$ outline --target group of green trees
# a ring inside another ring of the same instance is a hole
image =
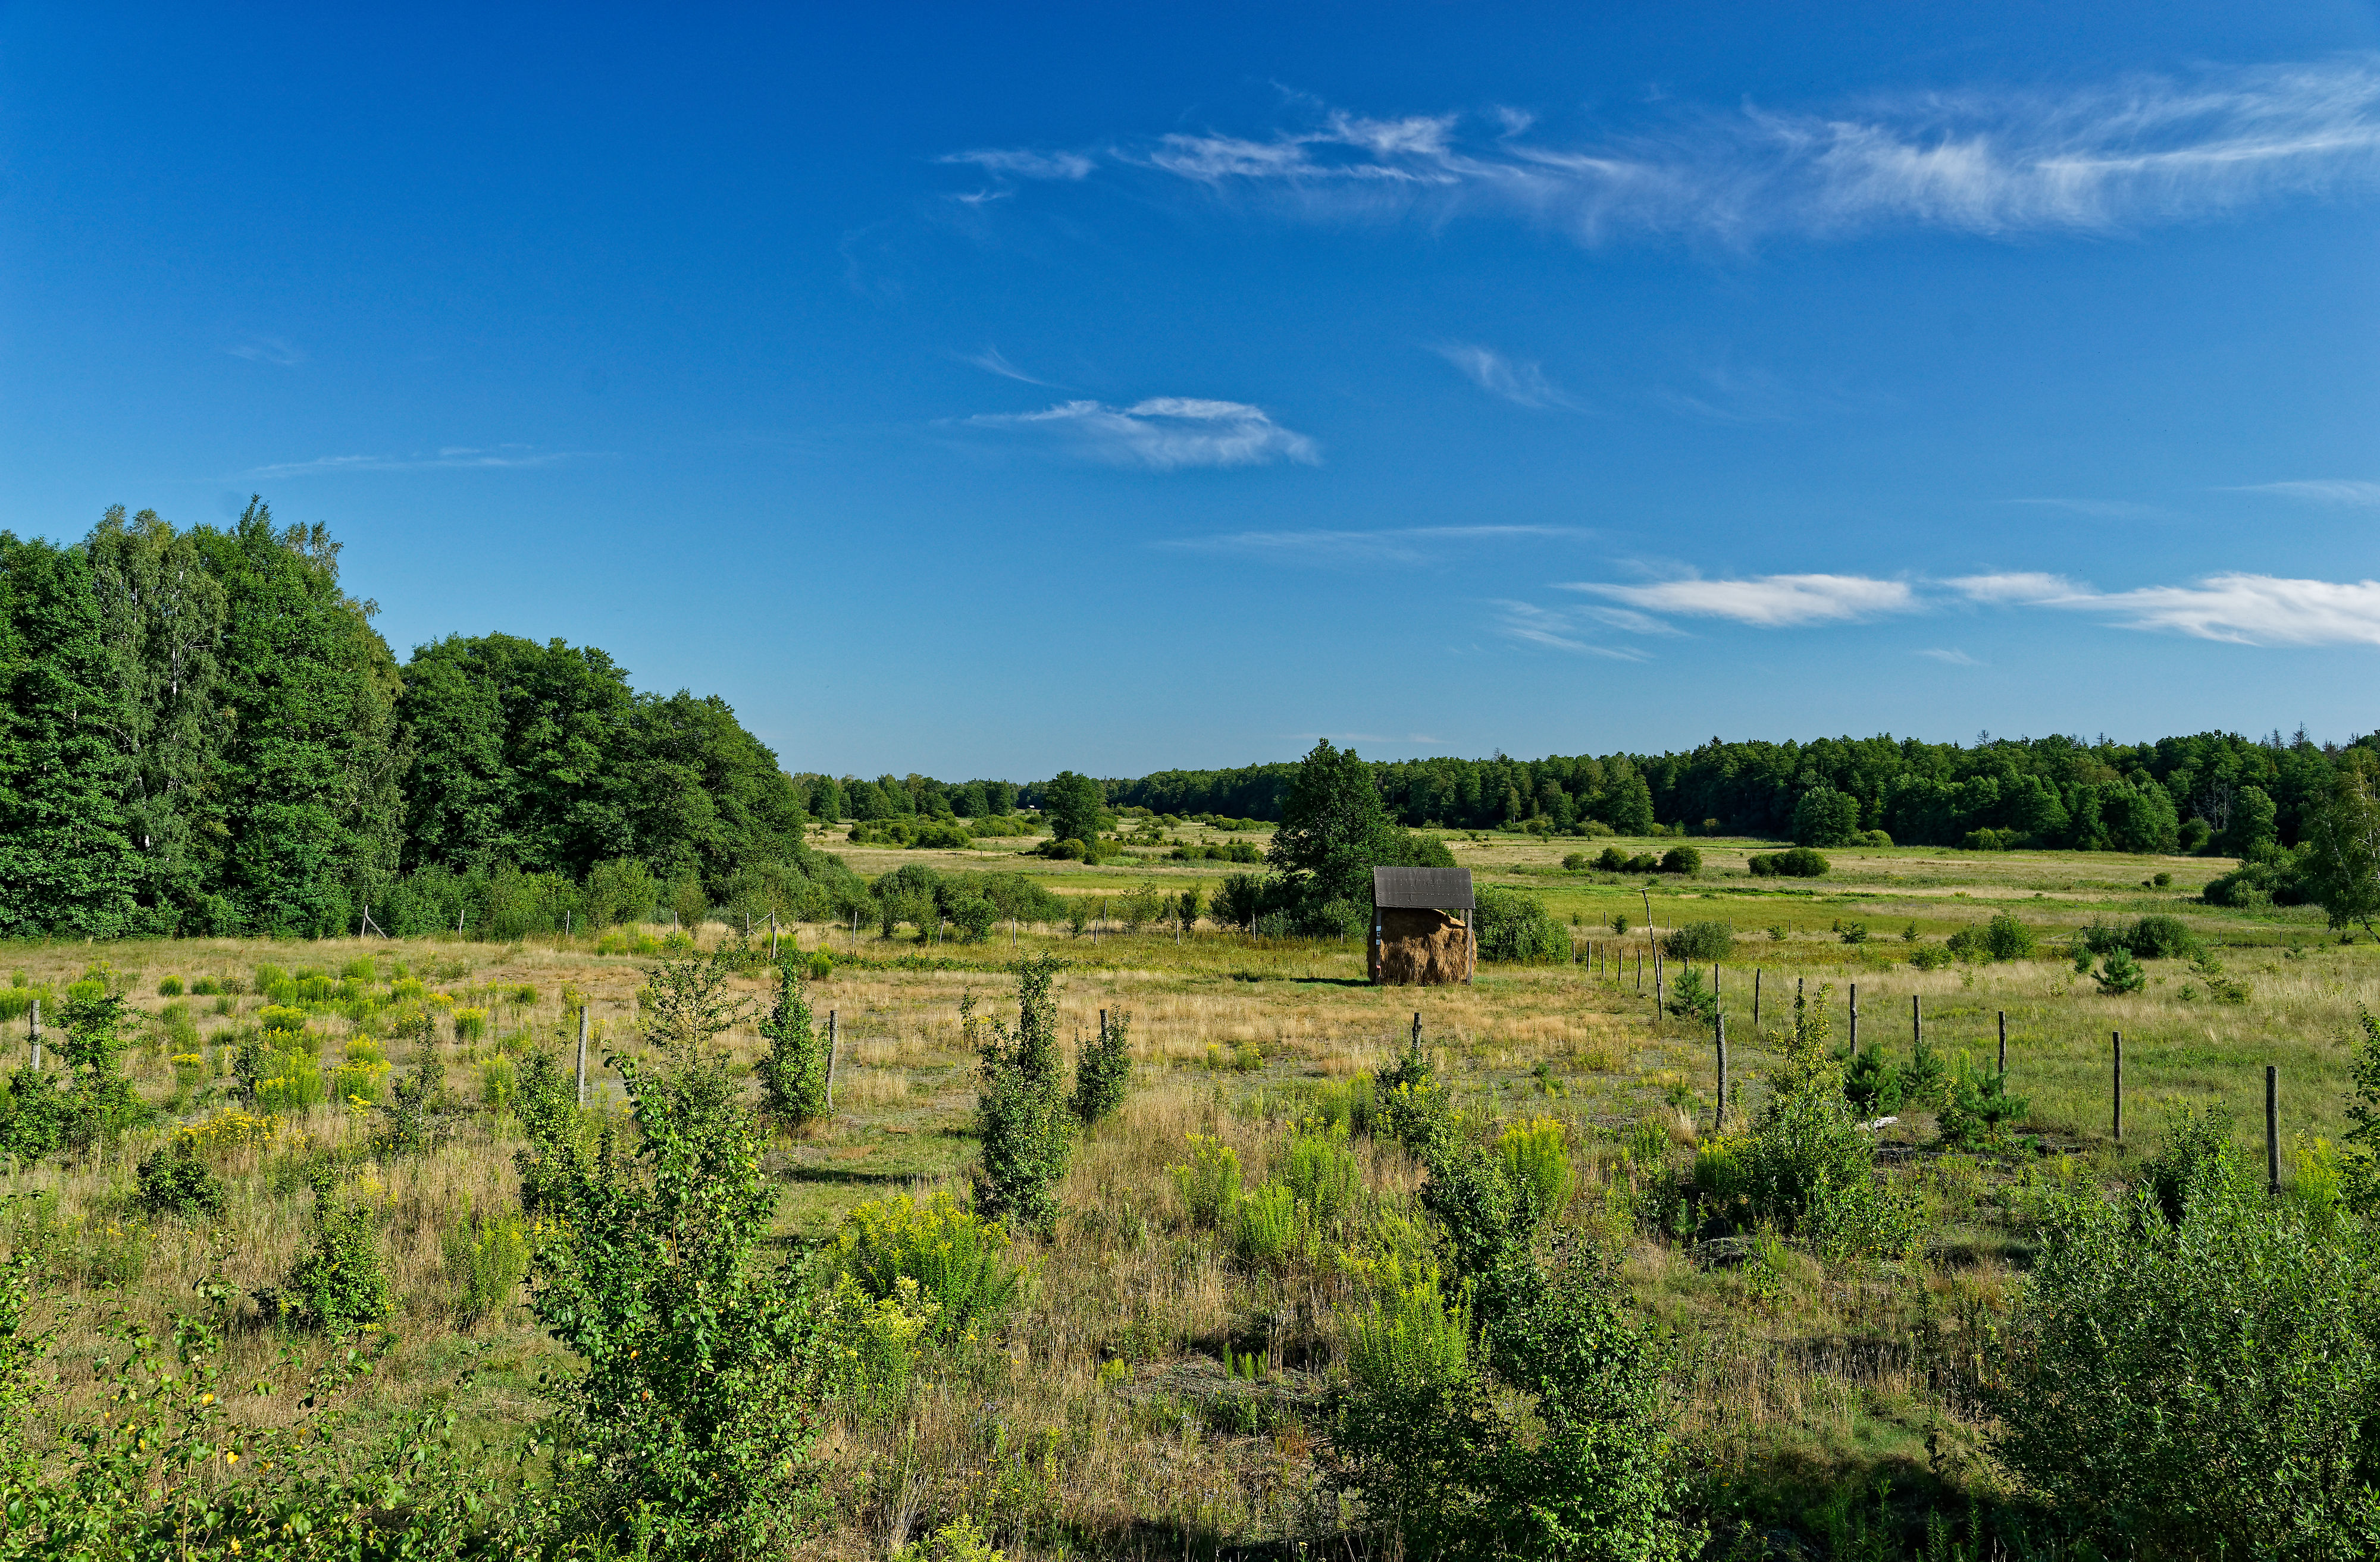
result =
[[[639,694],[603,651],[497,635],[437,640],[401,665],[371,624],[376,608],[341,589],[338,546],[322,527],[280,528],[259,501],[233,527],[176,529],[152,513],[112,509],[86,539],[67,547],[0,533],[0,936],[354,932],[367,905],[388,931],[426,931],[504,902],[514,922],[590,920],[605,902],[589,880],[610,863],[650,876],[616,914],[644,916],[690,886],[711,902],[753,893],[756,869],[808,879],[817,865],[802,842],[807,796],[720,699]]]

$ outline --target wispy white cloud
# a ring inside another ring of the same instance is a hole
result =
[[[1566,584],[1560,588],[1598,596],[1646,612],[1723,619],[1761,627],[1777,628],[1850,621],[1913,611],[1921,604],[1907,582],[1856,575],[1806,574],[1768,575],[1720,580],[1684,578],[1638,585],[1581,582]]]
[[[2209,70],[2184,77],[2137,77],[2082,91],[1939,92],[1882,96],[1826,110],[1671,113],[1662,127],[1597,139],[1556,140],[1511,110],[1382,118],[1306,105],[1304,123],[1269,132],[1172,133],[1093,154],[1015,150],[958,153],[950,159],[1015,178],[1080,181],[1102,164],[1277,203],[1286,213],[1321,218],[1494,213],[1546,224],[1592,244],[1632,234],[1696,236],[1742,244],[1773,234],[1844,235],[1887,226],[1920,226],[1996,236],[2058,231],[2100,233],[2206,217],[2288,196],[2318,197],[2368,188],[2380,178],[2380,61],[2361,56],[2318,63]]]
[[[581,458],[589,454],[582,452],[540,452],[528,445],[510,444],[492,448],[448,446],[428,454],[398,456],[366,454],[323,456],[306,461],[270,465],[252,468],[246,476],[267,479],[353,473],[387,473],[441,469],[504,469],[545,466]]]
[[[2326,504],[2362,507],[2380,507],[2380,482],[2350,479],[2301,479],[2231,487],[2226,491],[2263,493]]]
[[[2108,593],[2051,575],[2003,575],[1966,577],[1946,583],[1978,601],[2082,611],[2105,616],[2123,627],[2172,632],[2205,639],[2260,646],[2380,645],[2380,581],[2334,582],[2230,572],[2211,575],[2187,586],[2152,586]]]
[[[1953,648],[1932,648],[1920,650],[1917,654],[1952,665],[1966,667],[1978,667],[1985,664],[1961,649]]]
[[[960,360],[996,375],[1044,388],[1055,388],[1050,381],[1039,379],[1022,370],[1012,363],[994,346],[988,345],[980,354],[962,355]]]
[[[1633,647],[1602,645],[1583,639],[1580,620],[1588,615],[1548,609],[1523,600],[1500,600],[1493,603],[1499,613],[1498,629],[1506,638],[1546,648],[1630,661],[1647,660],[1646,654]]]
[[[1550,380],[1536,362],[1514,359],[1489,348],[1478,345],[1445,344],[1430,348],[1488,393],[1525,407],[1583,410],[1582,405]]]
[[[963,420],[964,427],[1036,434],[1055,440],[1088,459],[1155,471],[1269,465],[1281,461],[1319,464],[1319,449],[1311,438],[1279,424],[1258,406],[1233,402],[1185,397],[1154,397],[1120,408],[1090,400],[1068,401],[1036,413],[976,416]]]
[[[936,161],[945,163],[973,165],[991,174],[1035,180],[1077,181],[1087,177],[1097,166],[1091,158],[1071,151],[1046,152],[1015,149],[993,149],[964,151],[942,156]]]
[[[1321,529],[1236,532],[1206,537],[1161,539],[1153,546],[1186,551],[1237,554],[1318,564],[1386,563],[1418,564],[1443,558],[1450,550],[1442,544],[1476,546],[1499,540],[1527,538],[1567,538],[1587,535],[1572,528],[1516,525],[1390,528],[1366,531]]]
[[[2089,518],[2111,520],[2162,520],[2169,517],[2170,513],[2158,506],[2131,501],[2080,499],[2057,497],[2025,497],[2008,500],[2007,503],[2058,510]]]
[[[302,348],[275,336],[261,336],[246,339],[225,349],[229,356],[284,368],[295,367],[305,362],[308,355]]]

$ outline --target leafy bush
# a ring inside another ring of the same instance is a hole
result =
[[[2127,941],[2131,952],[2141,958],[2177,958],[2194,954],[2201,947],[2197,938],[2180,919],[2169,915],[2155,914],[2140,918],[2131,927]]]
[[[1532,1263],[1512,1276],[1501,1303],[1479,1322],[1477,1354],[1470,1349],[1471,1321],[1427,1278],[1399,1288],[1350,1332],[1348,1381],[1330,1406],[1330,1485],[1357,1500],[1367,1525],[1414,1556],[1439,1558],[1593,1558],[1599,1562],[1679,1562],[1699,1552],[1705,1535],[1677,1514],[1683,1495],[1666,1417],[1658,1357],[1627,1320],[1609,1270],[1566,1250],[1549,1270]]]
[[[549,1168],[530,1266],[532,1312],[580,1366],[548,1388],[562,1403],[552,1425],[555,1504],[576,1528],[602,1536],[607,1547],[662,1558],[784,1553],[791,1549],[808,1448],[816,1423],[807,1383],[807,1301],[796,1271],[762,1262],[778,1195],[759,1163],[765,1138],[724,1054],[705,1049],[735,1016],[720,994],[725,973],[713,960],[691,956],[650,969],[646,1032],[662,1055],[652,1066],[616,1058],[636,1135],[635,1154],[558,1158]]]
[[[2002,962],[2033,958],[2036,949],[2035,938],[2031,929],[2012,914],[1999,914],[1991,918],[1983,931],[1983,949],[1992,961]]]
[[[1692,1020],[1704,1027],[1715,1024],[1718,1002],[1718,996],[1705,981],[1697,965],[1688,964],[1679,968],[1668,984],[1668,1010],[1676,1018]]]
[[[2174,1152],[2192,1187],[2172,1217],[2151,1189],[2126,1205],[2086,1193],[2046,1200],[2042,1253],[2011,1316],[1990,1403],[1999,1418],[1996,1454],[2085,1538],[2118,1555],[2329,1558],[2368,1554],[2380,1540],[2380,1454],[2371,1440],[2380,1418],[2380,1257],[2368,1227],[2315,1224],[2299,1202],[2267,1199],[2222,1148],[2204,1144]]]
[[[1071,1159],[1075,1123],[1061,1086],[1054,984],[1062,963],[1045,955],[1016,963],[1018,1021],[1014,1032],[998,1019],[990,1023],[989,1035],[978,1041],[971,995],[962,1000],[963,1035],[977,1047],[980,1062],[977,1125],[983,1152],[976,1183],[976,1205],[987,1217],[1038,1230],[1050,1229],[1056,1219],[1055,1188]]]
[[[314,1177],[313,1246],[298,1258],[280,1287],[258,1291],[258,1301],[266,1317],[309,1330],[338,1334],[376,1323],[395,1309],[379,1252],[376,1217],[370,1208],[338,1198],[330,1173],[322,1170]]]
[[[1833,847],[1853,844],[1859,834],[1859,800],[1822,782],[1804,791],[1796,802],[1790,829],[1791,837],[1799,848]]]
[[[837,1229],[831,1258],[835,1273],[853,1281],[866,1296],[879,1302],[900,1300],[905,1281],[933,1310],[933,1329],[946,1335],[969,1330],[1001,1314],[1017,1296],[1021,1277],[1003,1256],[1009,1241],[999,1223],[983,1219],[944,1192],[921,1203],[905,1194],[862,1204],[851,1212]]]
[[[1959,951],[1954,938],[1952,946],[1921,945],[1910,954],[1910,964],[1922,971],[1931,971],[1943,968],[1950,963]]]
[[[1070,1105],[1076,1118],[1087,1128],[1111,1115],[1122,1106],[1127,1091],[1132,1063],[1127,1045],[1130,1014],[1121,1009],[1107,1013],[1100,1035],[1089,1045],[1081,1048],[1076,1059],[1075,1084]]]
[[[1900,1071],[1887,1059],[1882,1047],[1871,1047],[1850,1059],[1844,1071],[1842,1087],[1844,1097],[1866,1119],[1894,1114],[1900,1105],[1903,1086]]]
[[[1682,845],[1670,849],[1662,854],[1658,865],[1660,872],[1692,877],[1699,874],[1702,866],[1701,854],[1694,847]]]
[[[797,953],[780,962],[771,1009],[757,1028],[769,1048],[756,1062],[755,1071],[762,1088],[764,1110],[776,1121],[793,1126],[826,1116],[829,1059],[825,1037],[816,1032],[806,989],[808,967]]]
[[[1783,852],[1752,854],[1747,860],[1748,870],[1754,877],[1789,877],[1812,878],[1823,876],[1830,870],[1830,863],[1824,855],[1807,847],[1796,847]]]
[[[1697,921],[1684,924],[1665,936],[1662,940],[1664,952],[1672,960],[1713,963],[1723,962],[1732,954],[1734,937],[1730,925],[1717,921]]]
[[[1485,887],[1477,891],[1474,923],[1480,960],[1512,963],[1565,958],[1569,954],[1568,934],[1536,896]]]
[[[228,1195],[224,1182],[198,1153],[195,1137],[178,1131],[167,1143],[139,1162],[136,1173],[138,1205],[151,1215],[173,1216],[188,1219],[218,1219],[223,1215]]]

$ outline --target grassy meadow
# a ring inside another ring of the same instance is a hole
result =
[[[2030,1254],[2024,1191],[2045,1181],[2123,1179],[2180,1103],[2221,1102],[2261,1158],[2264,1067],[2278,1065],[2285,1170],[2300,1139],[2340,1133],[2358,1004],[2380,1005],[2380,952],[2326,931],[2312,910],[2223,911],[2196,902],[2222,859],[1847,848],[1820,880],[1751,878],[1752,841],[1700,840],[1701,874],[1647,879],[1562,868],[1579,841],[1457,833],[1447,843],[1481,881],[1540,895],[1579,951],[1572,963],[1482,967],[1466,988],[1374,988],[1360,943],[1259,942],[1235,931],[1124,926],[1123,906],[1143,886],[1210,888],[1232,866],[1149,855],[1095,866],[1021,856],[1015,841],[950,852],[821,844],[869,877],[903,864],[1033,873],[1091,916],[1086,928],[1003,926],[978,946],[813,925],[780,936],[836,961],[809,996],[840,1036],[832,1118],[769,1150],[785,1249],[825,1241],[861,1203],[966,1188],[976,1080],[958,1005],[1001,1011],[1016,954],[1062,957],[1062,1034],[1095,1035],[1102,1010],[1129,1019],[1132,1095],[1076,1151],[1054,1236],[1013,1242],[1027,1283],[1001,1325],[929,1354],[896,1397],[843,1415],[828,1433],[818,1556],[868,1558],[961,1513],[981,1520],[1013,1556],[1269,1555],[1328,1522],[1314,1419],[1364,1277],[1344,1228],[1254,1262],[1189,1215],[1179,1178],[1196,1133],[1232,1147],[1252,1187],[1281,1156],[1294,1123],[1320,1115],[1361,1120],[1365,1087],[1418,1023],[1459,1102],[1497,1124],[1544,1117],[1561,1124],[1575,1183],[1564,1219],[1610,1246],[1644,1314],[1668,1333],[1679,1422],[1713,1517],[1838,1549],[2003,1489],[1981,1446],[1970,1368]],[[213,1271],[247,1294],[277,1284],[308,1238],[309,1171],[331,1166],[375,1212],[397,1305],[378,1369],[354,1394],[366,1423],[449,1395],[468,1435],[493,1438],[542,1414],[539,1376],[567,1366],[516,1300],[470,1302],[473,1224],[519,1206],[506,1092],[526,1052],[570,1049],[585,1005],[596,1110],[621,1099],[607,1052],[634,1053],[639,977],[665,928],[501,945],[455,939],[17,944],[0,953],[9,980],[56,996],[96,969],[145,1015],[126,1064],[156,1122],[83,1159],[14,1171],[13,1241],[52,1238],[44,1300],[59,1342],[47,1362],[72,1404],[110,1308],[162,1319]],[[1718,921],[1735,934],[1719,978],[1740,1115],[1755,1108],[1797,986],[1828,1005],[1840,1043],[1856,985],[1862,1044],[1910,1048],[1912,999],[1945,1059],[1991,1067],[2006,1014],[2011,1093],[2030,1100],[2017,1148],[1995,1156],[1943,1153],[1923,1110],[1877,1129],[1891,1172],[1923,1190],[1929,1233],[1916,1263],[1846,1269],[1792,1252],[1708,1252],[1638,1218],[1644,1190],[1715,1127],[1713,1046],[1706,1029],[1656,1013],[1645,918],[1658,930]],[[336,1097],[260,1114],[244,1108],[227,1074],[232,1037],[258,1023],[260,966],[298,980]],[[2153,961],[2138,995],[2104,997],[2064,950],[2084,926],[2155,914],[2179,915],[2249,990],[2246,1002],[2216,1001],[2186,961]],[[431,1009],[447,1096],[443,1140],[424,1156],[382,1161],[359,1152],[395,1075],[419,1060],[378,1018],[414,982]],[[192,1126],[232,1193],[212,1226],[140,1216],[133,1169],[177,1125]],[[1415,1166],[1392,1140],[1355,1135],[1371,1250],[1416,1243]],[[2041,938],[2038,959],[1918,969],[1909,957],[2006,911]],[[326,1345],[266,1325],[249,1307],[226,1352],[233,1382]],[[2109,1035],[2125,1035],[2126,1143],[2109,1135]],[[277,1416],[287,1397],[256,1396],[234,1414]],[[25,1059],[23,1017],[7,1021],[9,1066]],[[760,1045],[748,1023],[726,1039],[747,1060]],[[743,934],[715,922],[696,934],[704,948]],[[1257,839],[1184,827],[1184,842]]]

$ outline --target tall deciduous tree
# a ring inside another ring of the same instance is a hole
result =
[[[124,723],[87,563],[80,553],[0,531],[0,935],[74,934],[109,938],[132,929],[134,868],[121,805],[124,762],[110,734]]]
[[[2328,798],[2310,816],[2302,864],[2302,876],[2313,900],[2324,908],[2333,928],[2357,924],[2373,933],[2380,917],[2380,786],[2370,755],[2353,754],[2336,775]]]
[[[1041,802],[1054,841],[1079,840],[1087,842],[1095,842],[1107,817],[1103,792],[1097,781],[1066,769],[1040,787]]]

